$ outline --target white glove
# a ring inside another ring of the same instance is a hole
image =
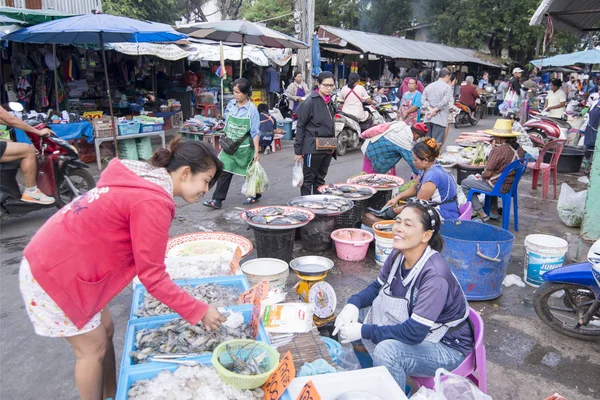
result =
[[[361,329],[363,324],[355,322],[348,325],[341,327],[340,332],[341,343],[344,344],[353,342],[362,339]]]
[[[340,328],[347,325],[358,321],[359,309],[355,305],[351,304],[347,304],[342,310],[336,319],[334,324],[335,328],[332,335],[336,335]]]

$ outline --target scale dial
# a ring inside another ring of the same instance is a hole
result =
[[[319,318],[328,318],[334,314],[337,304],[337,297],[333,288],[328,282],[320,281],[311,286],[308,297],[308,302],[314,305],[314,315]]]

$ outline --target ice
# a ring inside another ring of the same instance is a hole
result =
[[[509,286],[515,285],[519,287],[523,287],[527,286],[525,284],[519,276],[514,274],[508,274],[503,281],[503,285],[506,287],[511,287]]]

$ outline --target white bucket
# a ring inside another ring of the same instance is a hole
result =
[[[384,221],[373,224],[373,231],[375,235],[375,261],[378,266],[383,266],[387,258],[393,249],[393,234],[390,232],[384,232],[377,229],[376,227],[381,224],[385,224],[386,225],[395,223],[394,221]]]
[[[568,249],[568,245],[567,241],[560,238],[548,235],[536,234],[527,236],[524,243],[525,247],[524,272],[525,281],[529,286],[538,287],[544,282],[542,276],[546,272],[561,267],[563,264],[565,255]]]

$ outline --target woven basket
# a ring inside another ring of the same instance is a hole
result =
[[[258,341],[245,339],[239,339],[221,343],[214,351],[211,362],[221,378],[224,382],[233,387],[242,390],[254,389],[263,385],[278,366],[280,356],[276,349],[266,343]],[[265,373],[258,375],[243,375],[230,371],[221,365],[219,357],[222,353],[225,361],[230,361],[231,359],[227,353],[226,347],[228,345],[234,357],[237,353],[241,357],[247,356],[251,352],[255,354],[266,351],[267,355],[261,363],[261,367],[266,367],[262,369],[269,369]]]

